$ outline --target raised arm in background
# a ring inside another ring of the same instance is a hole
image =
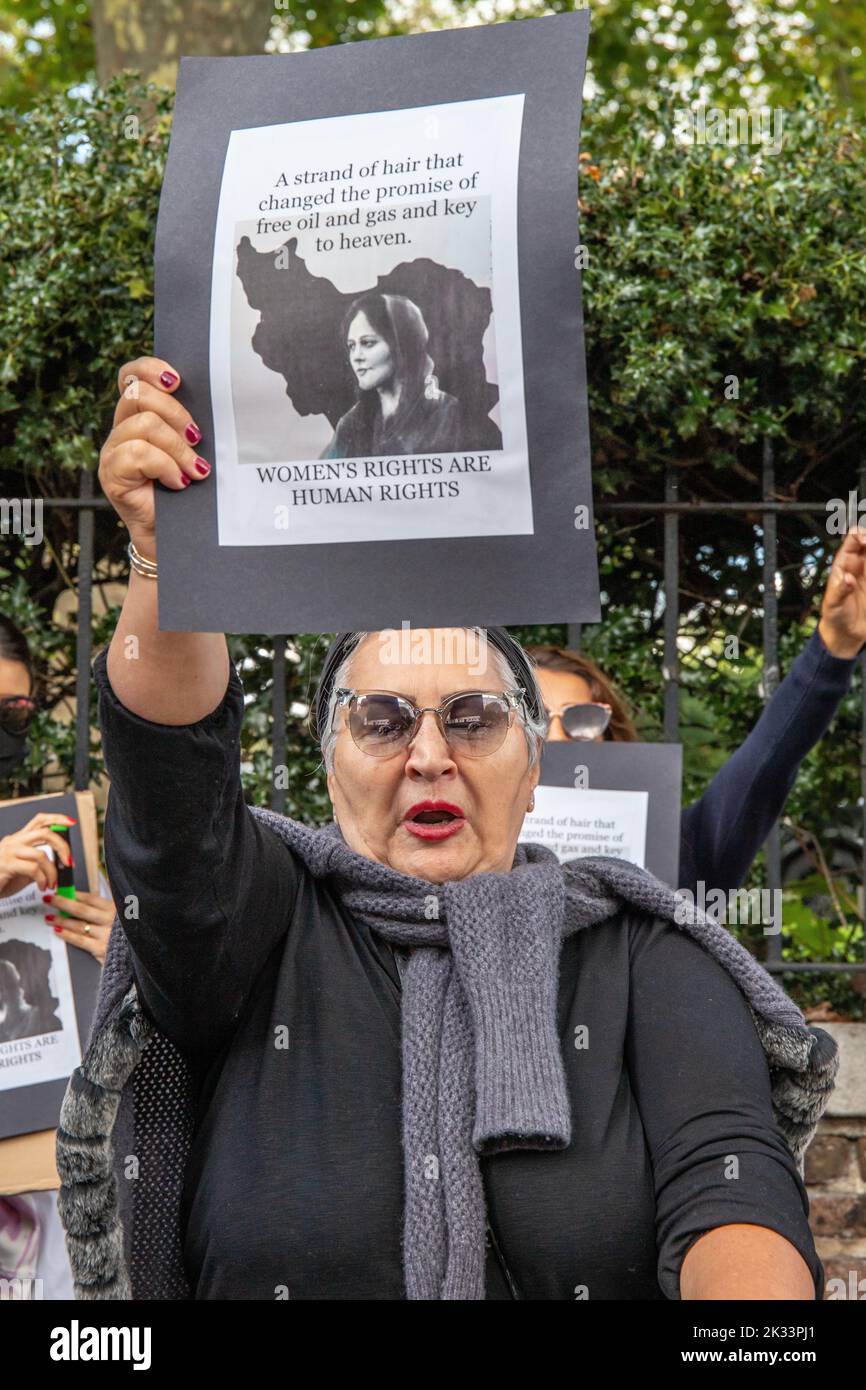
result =
[[[782,809],[804,758],[823,737],[849,687],[856,660],[866,638],[866,532],[856,528],[847,534],[835,557],[823,599],[820,620],[807,645],[798,656],[746,739],[717,773],[700,799],[683,810],[679,886],[693,891],[700,880],[707,890],[738,888]]]

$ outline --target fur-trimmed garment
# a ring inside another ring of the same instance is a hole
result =
[[[726,968],[745,996],[769,1065],[774,1116],[802,1175],[802,1156],[828,1103],[838,1066],[837,1045],[825,1031],[807,1026],[798,1007],[730,932],[643,869],[614,859],[595,857],[560,864],[549,849],[520,844],[509,873],[484,873],[438,886],[397,872],[351,851],[334,825],[316,831],[264,808],[250,807],[318,880],[326,881],[346,909],[392,944],[410,948],[402,1004],[405,1285],[409,1299],[484,1299],[486,1209],[478,1157],[511,1149],[561,1150],[571,1142],[571,1118],[555,1016],[560,949],[566,936],[610,921],[626,906],[678,924]],[[136,1276],[144,1270],[150,1297],[189,1298],[181,1253],[178,1212],[193,1122],[189,1076],[181,1056],[144,1015],[134,986],[127,940],[118,924],[112,932],[89,1048],[67,1087],[58,1129],[57,1160],[62,1183],[58,1204],[79,1299],[122,1299],[136,1296]],[[123,1166],[131,1158],[147,1179],[148,1200],[131,1203]]]

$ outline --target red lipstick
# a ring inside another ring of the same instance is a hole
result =
[[[409,833],[426,840],[444,840],[459,832],[465,825],[465,814],[460,806],[440,800],[425,800],[410,807],[405,816],[402,823]]]

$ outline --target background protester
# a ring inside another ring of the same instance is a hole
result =
[[[75,899],[57,896],[57,862],[38,846],[50,845],[64,862],[71,862],[71,850],[62,837],[48,827],[53,823],[73,821],[57,813],[37,812],[20,830],[0,838],[0,900],[9,898],[34,884],[42,891],[47,931],[52,929],[68,944],[87,951],[103,964],[115,910],[107,880],[100,871],[100,892],[92,893],[77,889]],[[72,1279],[57,1210],[57,1191],[49,1190],[0,1195],[0,1276],[12,1280],[41,1279],[44,1299],[72,1298]],[[8,616],[0,614],[0,790],[26,757],[28,732],[37,710],[34,673],[26,637]],[[11,999],[19,1020],[9,1024],[6,1036],[24,1037],[42,1029],[43,1011],[30,1008],[11,977],[0,982],[4,1017],[8,1016]],[[18,975],[10,963],[0,961],[0,969]],[[60,907],[69,917],[60,918]]]
[[[866,639],[866,532],[858,528],[849,532],[836,554],[824,593],[817,627],[771,698],[748,737],[712,779],[702,796],[682,812],[679,886],[694,892],[699,881],[709,890],[739,887],[783,808],[804,758],[824,735],[849,687],[858,655]],[[586,656],[566,648],[547,645],[530,647],[550,722],[547,738],[556,741],[572,737],[616,741],[636,740],[638,736],[625,701],[608,676]]]
[[[107,880],[100,868],[99,893],[77,889],[74,900],[56,895],[57,875],[55,862],[36,846],[48,844],[65,860],[71,851],[62,837],[47,829],[51,824],[70,819],[54,813],[38,812],[18,831],[0,838],[0,898],[9,897],[33,882],[43,891],[46,924],[68,944],[87,951],[103,964],[115,909]],[[38,708],[30,653],[25,636],[7,616],[0,614],[0,789],[26,757],[28,732]]]

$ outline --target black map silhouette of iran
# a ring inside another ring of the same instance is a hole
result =
[[[326,278],[313,275],[297,252],[297,238],[285,242],[288,264],[275,265],[276,251],[257,252],[245,235],[237,247],[237,272],[250,306],[262,314],[251,343],[264,365],[285,377],[287,395],[299,415],[325,415],[333,428],[356,400],[355,380],[340,339],[342,318],[353,300],[370,289],[406,296],[419,306],[429,330],[428,348],[440,389],[457,397],[462,408],[461,452],[502,449],[501,431],[487,415],[499,398],[498,385],[487,381],[481,343],[492,313],[490,290],[478,286],[461,272],[424,258],[402,263],[370,286],[361,286],[351,294],[342,293]]]

